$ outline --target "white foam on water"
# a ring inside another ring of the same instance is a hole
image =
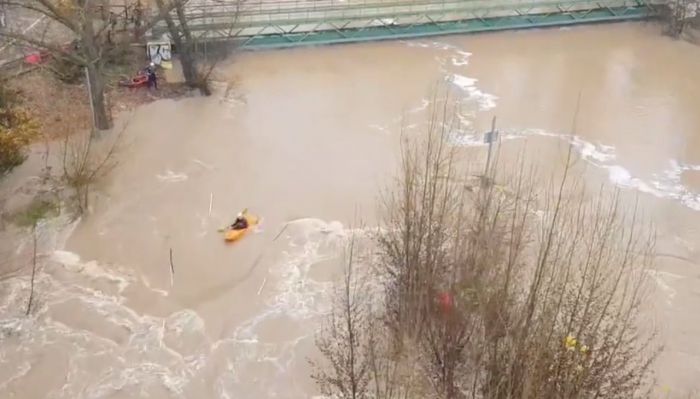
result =
[[[213,166],[198,159],[192,159],[193,162],[208,170],[213,170],[215,169],[214,166]]]
[[[592,143],[585,140],[578,136],[569,136],[569,141],[576,150],[578,151],[582,158],[592,163],[601,164],[605,164],[614,160],[616,156],[614,147],[610,146]]]
[[[176,173],[171,170],[165,170],[167,171],[163,174],[157,174],[156,176],[159,181],[172,183],[184,181],[188,179],[188,176],[184,173]]]
[[[474,78],[470,78],[463,76],[455,74],[448,77],[447,78],[454,84],[460,88],[464,90],[466,90],[473,87],[477,81],[478,80]]]
[[[615,165],[608,167],[609,177],[610,181],[615,184],[622,187],[630,188],[634,188],[636,185],[633,178],[628,170],[618,165]]]
[[[422,98],[420,104],[408,110],[408,113],[417,113],[425,110],[429,107],[430,103],[430,100],[426,98]]]
[[[636,176],[626,167],[615,163],[616,156],[614,147],[588,141],[578,136],[548,132],[540,129],[524,129],[520,130],[500,130],[500,141],[506,141],[531,136],[553,137],[568,142],[586,162],[607,170],[609,179],[614,184],[623,188],[634,189],[660,198],[677,200],[688,208],[700,211],[700,193],[694,192],[681,183],[681,174],[689,171],[700,171],[700,165],[684,165],[675,160],[669,160],[669,168],[655,174],[650,178],[644,179]],[[483,91],[477,87],[478,80],[454,71],[453,67],[465,67],[471,54],[453,45],[432,41],[411,41],[405,42],[407,46],[445,51],[449,53],[449,58],[437,57],[441,72],[445,74],[445,79],[466,94],[465,99],[460,99],[459,103],[474,101],[478,107],[477,111],[486,111],[495,108],[498,97]],[[486,146],[483,136],[470,132],[472,125],[470,118],[475,114],[462,110],[457,115],[460,122],[460,132],[456,132],[451,135],[452,144],[463,146]]]
[[[677,294],[677,290],[671,286],[672,284],[677,281],[685,277],[674,273],[655,270],[648,270],[647,273],[654,280],[657,285],[661,290],[665,296],[666,304],[671,307]]]
[[[440,72],[445,75],[445,80],[451,83],[468,95],[460,101],[476,101],[479,110],[486,111],[496,107],[497,96],[480,90],[476,85],[477,80],[463,75],[453,70],[455,68],[461,71],[464,67],[468,65],[472,53],[465,51],[454,45],[435,41],[430,42],[426,41],[410,41],[404,43],[409,47],[425,48],[438,50],[447,53],[447,56],[441,54],[436,56],[436,60],[440,66]]]
[[[297,355],[297,348],[300,343],[313,337],[318,325],[320,316],[327,313],[330,308],[330,293],[334,284],[326,281],[318,281],[311,277],[310,272],[313,265],[329,260],[338,258],[353,234],[359,236],[366,233],[363,229],[347,229],[339,222],[327,222],[319,219],[307,218],[289,222],[284,236],[289,242],[289,249],[283,255],[284,259],[269,269],[274,280],[274,292],[266,302],[266,309],[236,327],[230,336],[214,343],[214,350],[221,350],[235,355],[229,357],[228,369],[217,378],[216,386],[220,398],[234,398],[243,394],[244,388],[250,381],[241,380],[240,376],[247,365],[264,363],[271,365],[277,374],[276,379],[292,378],[284,375],[294,364]],[[280,318],[297,325],[296,332],[284,337],[279,341],[266,342],[258,336],[258,330],[263,324]]]
[[[164,297],[165,297],[169,296],[169,292],[165,290],[158,288],[152,286],[150,280],[144,275],[142,275],[140,280],[143,285],[147,288],[155,293]]]
[[[118,392],[128,397],[148,396],[164,389],[174,397],[183,397],[184,388],[206,364],[211,345],[206,335],[204,322],[195,311],[183,309],[164,317],[159,317],[138,313],[128,306],[123,293],[135,278],[113,266],[106,266],[93,261],[85,262],[77,254],[63,250],[65,242],[77,223],[60,216],[41,225],[38,230],[40,250],[48,255],[41,257],[35,281],[36,300],[34,309],[29,317],[24,316],[29,290],[29,274],[21,275],[0,281],[0,361],[0,370],[10,366],[18,371],[8,375],[0,376],[0,397],[8,397],[14,386],[28,384],[22,379],[30,373],[33,362],[48,362],[49,367],[60,366],[66,375],[63,386],[49,388],[48,398],[106,397]],[[66,315],[66,311],[81,315],[69,320],[58,320]],[[52,359],[59,362],[62,357],[68,360],[67,367],[62,363],[51,364]],[[3,338],[12,337],[11,343]]]
[[[661,172],[653,174],[650,178],[635,177],[629,169],[616,163],[617,156],[613,146],[590,142],[579,136],[566,134],[558,134],[539,129],[504,129],[499,132],[499,138],[502,142],[536,136],[553,138],[564,141],[571,145],[583,160],[607,171],[609,181],[618,187],[635,190],[652,195],[658,198],[675,200],[687,207],[694,210],[700,211],[700,193],[694,192],[682,183],[681,177],[684,172],[700,170],[700,165],[683,164],[674,159],[669,160],[669,167]],[[483,135],[466,132],[453,132],[450,137],[450,142],[454,145],[468,147],[478,147],[487,146]]]
[[[108,281],[117,285],[120,293],[124,291],[133,279],[128,276],[114,273],[101,266],[98,262],[94,261],[83,262],[78,254],[61,250],[56,250],[51,254],[51,259],[59,265],[72,272],[82,274],[92,279],[103,279]]]
[[[152,392],[158,392],[164,388],[173,395],[181,398],[185,387],[196,373],[204,367],[208,350],[207,339],[203,332],[204,324],[194,312],[187,310],[179,311],[165,318],[137,315],[129,309],[122,306],[115,306],[115,300],[107,301],[108,306],[104,306],[105,300],[96,295],[95,299],[86,301],[96,308],[102,308],[115,314],[111,317],[101,312],[102,316],[129,331],[128,341],[122,344],[99,345],[98,337],[85,334],[84,341],[74,349],[79,356],[72,356],[66,383],[57,397],[73,398],[78,397],[85,391],[89,397],[109,397],[115,393],[122,392],[131,396],[148,396]],[[98,370],[87,368],[90,363],[89,359],[101,354],[102,368]],[[194,336],[195,344],[185,348],[181,342],[191,342]],[[70,331],[63,331],[64,336],[70,335]],[[177,344],[178,348],[172,348],[171,344]]]
[[[431,46],[431,44],[427,42],[415,41],[406,41],[408,42],[403,42],[406,46],[410,47],[423,48],[430,48]]]
[[[439,66],[439,70],[443,75],[445,81],[459,90],[464,96],[456,99],[462,109],[457,113],[461,126],[471,126],[470,118],[475,111],[485,111],[495,108],[498,97],[492,94],[483,91],[477,87],[477,80],[455,72],[455,68],[461,71],[467,65],[472,54],[453,45],[434,41],[407,41],[403,44],[409,47],[425,49],[438,50],[447,54],[438,54],[435,58]],[[418,127],[420,125],[413,123],[401,127],[406,115],[425,111],[431,104],[431,99],[423,98],[417,106],[409,109],[404,113],[394,118],[388,124],[370,124],[369,128],[385,133]]]
[[[3,392],[11,384],[15,381],[20,379],[27,375],[32,368],[30,362],[24,361],[19,364],[15,364],[11,365],[16,369],[8,376],[6,380],[0,383],[0,392]]]
[[[453,45],[441,42],[436,41],[418,40],[412,40],[410,41],[403,41],[402,43],[408,47],[422,48],[435,49],[439,50],[452,52],[457,51],[461,51],[459,48]],[[463,52],[464,53],[470,55],[469,53]]]
[[[369,125],[370,128],[386,134],[391,133],[390,129],[388,127],[377,124],[373,124]]]
[[[405,113],[394,118],[388,123],[383,125],[377,124],[371,124],[367,126],[372,129],[385,134],[389,134],[400,131],[401,125],[404,121],[404,116],[412,114],[419,113],[426,110],[429,106],[431,101],[426,98],[423,98],[418,105],[415,106],[406,110]],[[403,128],[407,129],[411,129],[417,127],[417,124],[413,123],[413,124],[404,125]],[[392,125],[394,128],[392,131]]]
[[[467,100],[475,101],[478,105],[480,111],[486,111],[495,108],[497,97],[494,95],[484,92],[476,87],[477,79],[471,78],[458,74],[454,74],[445,78],[466,93],[468,93]]]
[[[478,104],[479,110],[486,111],[496,107],[496,100],[499,98],[494,95],[484,92],[476,87],[477,79],[470,78],[458,74],[454,74],[447,78],[450,82],[468,94],[467,100],[474,101]]]
[[[460,50],[455,50],[455,55],[451,57],[452,65],[455,66],[459,67],[460,66],[464,66],[468,65],[468,60],[469,58],[472,54],[468,52]]]
[[[668,198],[672,198],[678,200],[686,206],[696,211],[700,211],[700,194],[691,190],[682,183],[681,177],[684,172],[695,171],[700,171],[700,165],[690,165],[682,164],[675,160],[669,160],[670,168],[661,173],[655,174],[653,180],[649,183],[651,187],[646,186],[641,188],[641,190],[657,196]]]
[[[192,375],[204,365],[204,357],[197,353],[186,356],[168,346],[164,341],[181,341],[186,330],[188,335],[204,330],[201,320],[197,321],[197,316],[174,314],[164,320],[156,317],[140,316],[124,305],[122,298],[105,295],[85,287],[61,287],[61,283],[44,280],[36,289],[45,305],[33,318],[6,318],[4,313],[0,322],[1,329],[10,329],[9,334],[18,338],[13,345],[0,345],[0,363],[18,358],[35,359],[57,353],[64,353],[70,360],[66,372],[65,382],[59,390],[51,392],[49,397],[60,398],[105,397],[119,391],[133,398],[138,391],[142,397],[163,387],[172,393],[180,394]],[[80,306],[71,301],[71,307],[94,320],[93,311],[97,313],[110,331],[122,331],[129,337],[125,343],[118,343],[95,332],[64,324],[49,317],[47,310],[65,301],[76,299],[84,304]],[[0,383],[0,392],[12,380],[23,376],[13,376]],[[51,285],[57,288],[56,292],[61,298],[51,293]],[[100,368],[94,369],[95,362],[99,362]],[[91,311],[85,314],[83,307]],[[204,342],[203,333],[200,341]]]

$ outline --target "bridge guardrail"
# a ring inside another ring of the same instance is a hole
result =
[[[556,24],[634,19],[642,18],[652,14],[651,8],[664,0],[439,0],[281,0],[271,1],[263,0],[249,1],[242,4],[203,0],[189,5],[186,11],[192,31],[201,32],[205,40],[240,39],[247,45],[251,43],[250,39],[261,40],[263,36],[276,37],[297,37],[304,41],[326,32],[333,32],[337,39],[347,39],[342,31],[377,29],[388,30],[380,36],[388,36],[398,27],[425,25],[434,27],[434,34],[440,34],[442,30],[439,25],[462,21],[483,21],[484,30],[496,29],[485,20],[516,19],[502,26],[522,27],[549,26]],[[453,25],[451,31],[463,29],[476,32],[480,28],[474,24],[462,24],[461,28]],[[167,29],[162,24],[153,29],[155,35],[167,34]],[[422,35],[429,33],[417,32]]]

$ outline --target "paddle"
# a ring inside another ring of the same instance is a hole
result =
[[[217,231],[218,233],[224,232],[229,229],[230,225],[226,225],[228,226],[218,228]],[[238,214],[243,216],[246,215],[248,212],[248,208],[245,208]]]

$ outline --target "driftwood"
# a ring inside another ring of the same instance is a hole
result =
[[[37,260],[37,243],[36,228],[36,224],[32,227],[33,242],[33,246],[32,267],[32,271],[30,283],[30,295],[28,300],[26,312],[25,314],[28,315],[30,314],[33,301],[34,291],[35,276],[36,272]]]
[[[171,287],[173,287],[174,283],[174,275],[175,273],[173,261],[173,250],[171,247],[169,252],[170,268],[170,273]]]

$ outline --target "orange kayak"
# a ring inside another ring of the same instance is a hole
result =
[[[225,231],[224,236],[224,240],[228,242],[234,242],[240,239],[245,235],[257,225],[259,221],[258,217],[244,213],[243,217],[248,221],[248,226],[246,229],[234,230],[229,228]]]

